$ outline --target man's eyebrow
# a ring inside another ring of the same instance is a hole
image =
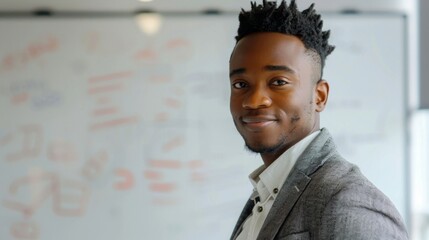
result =
[[[281,71],[290,72],[288,73],[296,74],[296,72],[292,69],[289,67],[285,65],[268,65],[264,67],[265,70],[270,71]],[[231,78],[234,74],[235,75],[241,74],[246,72],[246,69],[244,68],[239,68],[232,70],[229,75]]]
[[[229,77],[232,77],[234,75],[241,74],[245,72],[247,70],[244,68],[237,68],[239,69],[235,69],[230,72]]]
[[[285,65],[268,65],[264,67],[265,70],[272,71],[283,71],[288,72],[293,74],[297,73],[294,70],[289,67]]]

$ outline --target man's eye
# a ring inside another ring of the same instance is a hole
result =
[[[286,85],[288,82],[284,80],[280,79],[276,79],[278,80],[274,80],[272,83],[273,85],[278,86]]]
[[[246,87],[248,85],[244,82],[235,82],[237,83],[233,83],[232,86],[236,89],[241,89]]]

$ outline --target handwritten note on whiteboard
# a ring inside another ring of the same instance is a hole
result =
[[[247,175],[262,162],[257,155],[247,153],[230,117],[228,63],[238,22],[235,16],[170,17],[164,17],[160,34],[150,37],[141,32],[131,18],[45,19],[5,19],[0,22],[2,37],[0,50],[0,239],[187,239],[227,239],[251,190]],[[325,25],[332,29],[333,43],[337,48],[327,61],[325,76],[332,86],[327,110],[322,115],[322,124],[328,127],[346,158],[359,165],[365,174],[393,200],[404,215],[405,209],[405,150],[404,41],[404,21],[401,16],[327,15]],[[389,168],[382,177],[379,171]]]

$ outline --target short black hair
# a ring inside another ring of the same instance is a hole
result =
[[[237,42],[244,37],[250,34],[260,32],[277,32],[298,37],[304,44],[307,49],[315,51],[318,55],[316,61],[321,63],[321,73],[325,64],[326,57],[333,51],[335,47],[327,43],[330,35],[330,31],[322,31],[323,22],[321,19],[321,15],[314,10],[314,3],[310,5],[310,7],[301,12],[297,8],[295,0],[291,0],[289,5],[283,0],[278,7],[276,2],[264,0],[262,4],[257,5],[256,2],[251,2],[251,10],[246,12],[243,8],[239,16],[239,23],[238,34],[235,38]]]

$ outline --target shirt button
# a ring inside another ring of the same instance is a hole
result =
[[[273,191],[276,195],[278,192],[278,188],[274,188]]]
[[[257,212],[262,212],[263,211],[263,207],[261,206],[259,206],[257,210],[259,211]]]

